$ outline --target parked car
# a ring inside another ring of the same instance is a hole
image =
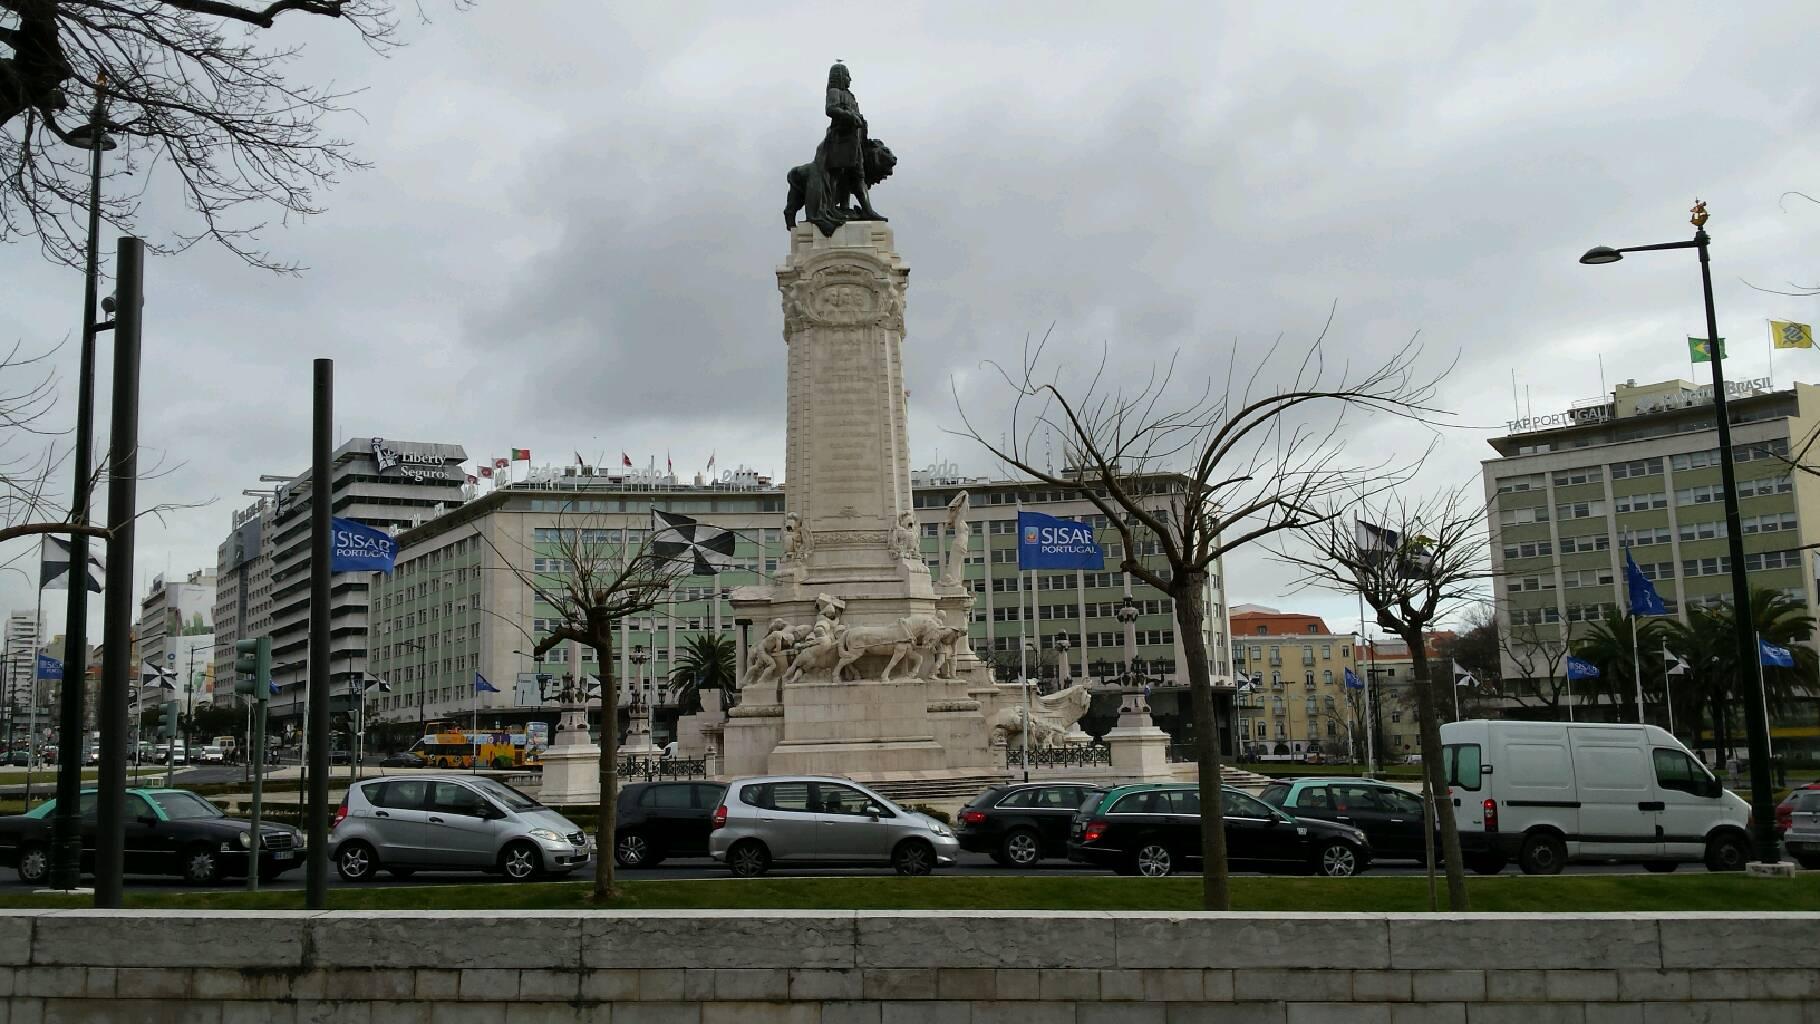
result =
[[[726,786],[717,782],[638,782],[623,787],[618,797],[614,849],[615,862],[626,868],[651,867],[669,857],[707,857],[714,813],[721,802]]]
[[[1273,782],[1258,794],[1263,801],[1298,818],[1338,822],[1358,828],[1367,835],[1375,861],[1401,860],[1424,861],[1427,856],[1422,832],[1423,808],[1420,796],[1392,784],[1364,778],[1338,777],[1314,777]],[[1462,836],[1463,858],[1468,866],[1481,873],[1496,874],[1506,863],[1503,857],[1485,845],[1481,833],[1477,838]],[[1437,836],[1436,849],[1438,857],[1441,848]]]
[[[170,764],[185,765],[189,764],[187,747],[180,742],[173,745],[158,745],[156,752],[156,759],[158,764]]]
[[[221,747],[211,745],[200,748],[198,756],[198,763],[205,764],[218,764],[225,763],[226,759],[225,751]]]
[[[1820,869],[1820,788],[1809,788],[1795,792],[1791,797],[1791,827],[1785,835],[1783,840],[1786,851],[1805,869]]]
[[[130,874],[175,875],[193,884],[209,884],[247,874],[252,844],[251,823],[228,817],[219,807],[189,791],[176,789],[133,788],[125,791],[125,871]],[[48,875],[52,822],[56,801],[52,799],[25,814],[0,817],[0,866],[13,867],[22,883],[42,886]],[[262,880],[274,880],[300,863],[308,842],[304,834],[292,827],[262,823],[258,869]],[[93,788],[81,791],[78,807],[82,822],[82,872],[94,871],[97,793]]]
[[[1475,720],[1443,724],[1441,731],[1445,771],[1463,844],[1471,837],[1517,863],[1526,874],[1557,874],[1572,860],[1631,861],[1657,872],[1673,871],[1680,863],[1704,861],[1710,871],[1742,870],[1752,854],[1747,834],[1749,805],[1728,790],[1672,735],[1656,726]]]
[[[952,830],[937,820],[901,807],[871,789],[845,778],[801,776],[747,778],[730,784],[712,820],[708,854],[742,878],[761,875],[774,864],[853,865],[890,865],[901,875],[927,875],[938,865],[951,864],[959,847]]]
[[[426,774],[360,781],[351,786],[334,815],[330,836],[332,855],[342,879],[352,882],[370,881],[380,869],[397,878],[408,878],[418,870],[490,872],[514,881],[530,881],[546,875],[564,875],[590,862],[594,849],[583,829],[530,797],[494,779],[479,776]]]
[[[1069,859],[1111,868],[1119,874],[1158,877],[1201,865],[1200,794],[1197,786],[1181,784],[1140,784],[1116,787],[1083,806],[1073,820],[1068,849]],[[1363,872],[1373,859],[1370,844],[1362,830],[1335,822],[1297,818],[1231,786],[1221,788],[1228,863],[1230,869],[1347,877]]]
[[[1776,827],[1779,834],[1787,832],[1791,826],[1791,817],[1795,800],[1803,791],[1820,791],[1820,780],[1801,784],[1797,784],[1786,798],[1781,801],[1775,809]]]
[[[423,768],[428,766],[428,762],[419,755],[407,751],[392,754],[381,760],[380,766],[386,768]]]
[[[31,766],[33,762],[30,752],[24,749],[17,749],[7,754],[5,763],[10,766],[25,767]]]
[[[1046,857],[1066,858],[1070,825],[1078,809],[1088,799],[1104,793],[1104,787],[1078,783],[1026,783],[992,787],[973,799],[960,812],[956,838],[962,850],[988,854],[1001,866],[1027,867]]]

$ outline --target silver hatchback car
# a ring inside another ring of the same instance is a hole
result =
[[[728,865],[733,874],[749,878],[763,873],[773,864],[829,865],[888,864],[904,875],[928,875],[936,865],[952,864],[959,847],[953,832],[937,820],[903,808],[857,782],[834,777],[780,776],[737,780],[728,786],[721,805],[714,813],[709,842],[709,856]]]
[[[408,878],[418,870],[497,872],[514,881],[529,881],[548,874],[566,874],[590,862],[594,845],[579,826],[508,785],[483,776],[415,774],[408,776],[365,780],[352,785],[335,813],[329,841],[339,876],[350,882],[368,881],[382,868],[396,878]]]

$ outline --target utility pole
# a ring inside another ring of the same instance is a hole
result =
[[[306,905],[311,909],[325,909],[329,863],[327,847],[330,726],[330,635],[331,564],[333,360],[319,357],[313,364],[312,472],[310,565],[309,676],[307,711],[311,741],[307,750],[309,766],[308,851],[306,874]]]

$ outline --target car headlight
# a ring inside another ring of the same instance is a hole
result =
[[[530,830],[528,834],[531,838],[547,843],[556,844],[562,844],[566,842],[562,837],[552,830],[539,828]]]
[[[238,834],[238,841],[242,849],[250,849],[252,844],[251,836],[249,832],[243,831]]]
[[[301,831],[295,831],[293,834],[293,842],[296,849],[307,849],[308,845],[308,834]]]

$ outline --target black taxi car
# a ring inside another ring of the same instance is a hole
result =
[[[1069,859],[1109,867],[1121,874],[1160,877],[1201,864],[1200,795],[1197,786],[1177,784],[1140,784],[1112,788],[1097,801],[1084,804],[1073,820],[1068,848]],[[1228,865],[1231,870],[1347,877],[1364,871],[1372,860],[1371,846],[1361,830],[1334,822],[1297,818],[1231,786],[1221,788]]]
[[[219,807],[189,791],[177,789],[129,788],[124,793],[124,869],[127,874],[176,876],[194,884],[209,884],[248,873],[252,844],[251,823],[229,817]],[[14,868],[22,884],[43,885],[48,878],[55,800],[50,800],[26,813],[0,817],[0,866]],[[262,880],[273,880],[302,863],[307,840],[301,831],[288,826],[267,824],[262,827],[258,869]],[[97,792],[93,788],[81,791],[78,806],[82,845],[81,871],[94,872],[97,828]]]

